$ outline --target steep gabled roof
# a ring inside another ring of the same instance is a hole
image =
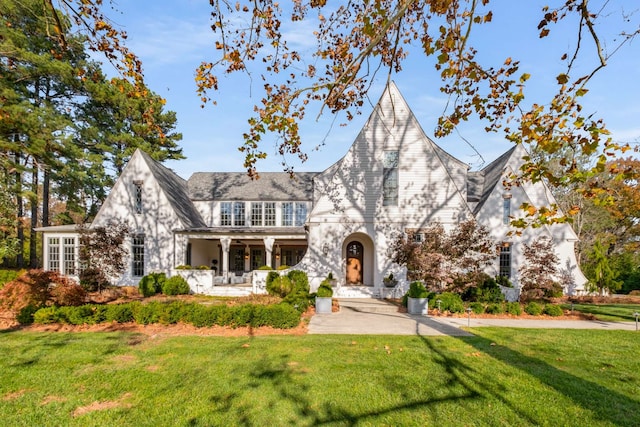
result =
[[[197,228],[207,226],[189,198],[187,188],[187,181],[180,177],[171,170],[156,161],[143,151],[138,149],[139,153],[147,164],[152,174],[163,191],[174,211],[186,228]]]
[[[517,147],[513,147],[481,170],[473,172],[469,172],[468,176],[467,199],[470,203],[477,203],[474,209],[474,214],[477,214],[482,207],[493,190],[500,181],[500,179],[509,160]]]
[[[234,173],[219,173],[199,172],[192,175],[189,179],[187,185],[189,199],[196,201],[225,200],[241,200],[245,201],[254,200],[276,201],[285,200],[291,200],[308,201],[313,199],[313,179],[318,173],[312,172],[296,173],[292,179],[287,172],[266,172],[260,173],[260,178],[256,180],[250,179],[247,174],[242,172]]]

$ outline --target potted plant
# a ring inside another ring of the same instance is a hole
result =
[[[328,279],[324,279],[321,283],[317,291],[316,296],[316,303],[315,308],[317,314],[330,314],[332,311],[332,300],[333,290],[330,283]]]
[[[336,287],[337,283],[337,281],[334,277],[332,273],[333,272],[329,272],[326,279],[332,287]]]
[[[397,279],[395,279],[393,273],[390,273],[389,275],[383,278],[383,283],[385,287],[392,288],[396,286],[397,284]]]
[[[409,314],[428,315],[428,294],[426,289],[423,283],[419,281],[415,281],[410,284],[409,289],[407,293],[407,310]]]

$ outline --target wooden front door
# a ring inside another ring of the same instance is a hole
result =
[[[346,270],[346,284],[362,284],[363,278],[363,247],[361,243],[353,241],[347,245]]]

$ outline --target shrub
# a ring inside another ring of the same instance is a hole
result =
[[[500,314],[504,313],[504,306],[500,303],[490,303],[486,308],[486,313],[491,314]]]
[[[34,323],[34,314],[38,309],[38,307],[31,305],[27,305],[21,309],[16,316],[16,319],[20,325],[28,325]]]
[[[86,291],[91,292],[101,291],[110,285],[109,281],[103,272],[103,271],[97,268],[87,268],[82,270],[79,275],[80,284]]]
[[[139,292],[145,297],[149,297],[154,295],[162,291],[162,286],[166,279],[166,275],[163,273],[150,273],[142,278],[138,284]]]
[[[234,327],[238,327],[247,326],[251,324],[254,315],[254,311],[256,306],[251,304],[244,304],[239,306],[233,307],[232,313],[232,317],[230,322],[230,326]]]
[[[259,305],[255,307],[254,314],[251,323],[251,327],[268,326],[280,329],[287,329],[296,327],[300,322],[300,312],[296,310],[288,304],[277,304],[273,305]]]
[[[310,304],[310,298],[309,294],[295,293],[291,293],[285,297],[282,302],[290,305],[296,309],[301,313],[305,312],[308,308]]]
[[[106,316],[107,310],[109,306],[107,305],[92,305],[93,317],[93,323],[98,324],[102,323],[106,321]]]
[[[178,275],[169,278],[164,281],[161,285],[162,293],[166,295],[185,295],[190,293],[190,288],[188,282],[182,277]]]
[[[326,298],[332,297],[333,295],[333,290],[330,283],[327,279],[326,279],[321,282],[321,283],[318,288],[317,293],[316,292],[317,297]]]
[[[175,324],[182,320],[184,316],[184,313],[188,311],[188,307],[191,305],[180,301],[174,301],[169,303],[158,303],[154,308],[158,323],[165,324]]]
[[[285,264],[281,265],[276,269],[279,270],[286,270],[290,268],[288,265],[283,265]]]
[[[93,305],[82,305],[80,306],[71,306],[59,307],[57,311],[58,322],[71,324],[74,325],[91,324],[95,323]]]
[[[559,305],[551,304],[546,304],[544,308],[543,313],[550,316],[556,317],[564,315],[564,311],[563,310]]]
[[[475,301],[487,303],[499,303],[504,301],[504,297],[495,279],[488,276],[486,276],[482,282],[477,286],[467,288],[462,295],[462,299],[468,301]]]
[[[174,268],[177,270],[189,270],[194,268],[190,265],[180,265]]]
[[[559,298],[563,296],[563,289],[560,283],[554,282],[553,282],[548,289],[545,290],[544,295],[547,298]]]
[[[50,286],[53,284],[73,284],[74,282],[56,272],[33,269],[6,284],[0,291],[0,310],[7,310],[13,312],[15,316],[24,308],[31,305],[37,308],[44,307],[51,297],[50,292]]]
[[[518,316],[522,314],[522,308],[519,302],[507,302],[506,305],[506,312],[510,314]]]
[[[53,286],[49,293],[55,305],[62,306],[78,306],[83,305],[86,301],[86,297],[87,295],[85,289],[80,285],[73,283],[61,283]]]
[[[469,306],[474,314],[480,314],[484,313],[485,309],[483,304],[479,302],[471,302]]]
[[[536,302],[529,302],[525,307],[524,309],[527,314],[531,315],[538,316],[542,313],[543,309],[542,305]]]
[[[440,306],[443,312],[447,311],[453,313],[460,313],[464,312],[464,305],[461,298],[459,294],[449,292],[445,292],[441,294],[434,294],[430,298],[429,305],[434,307],[438,307],[436,301],[438,298],[441,301]]]
[[[263,265],[258,268],[258,270],[273,270],[273,268],[267,265]]]
[[[426,289],[424,285],[421,281],[413,281],[415,282],[411,282],[409,288],[407,292],[407,296],[411,298],[427,298],[428,294]]]
[[[274,280],[280,277],[280,274],[275,271],[271,271],[267,274],[266,281],[266,288],[267,292],[271,295],[275,295],[275,293],[272,293],[272,289],[273,283]]]
[[[0,289],[5,284],[14,280],[25,273],[27,271],[23,269],[19,270],[3,269],[4,270],[0,270]]]
[[[292,287],[291,292],[298,293],[304,293],[308,294],[310,290],[308,280],[308,276],[304,271],[298,270],[291,270],[287,275],[287,276],[291,282]]]
[[[267,286],[267,291],[270,295],[274,295],[284,297],[292,291],[292,285],[291,281],[288,276],[279,276],[271,282],[270,286]]]
[[[161,309],[161,302],[153,301],[145,304],[139,304],[132,303],[131,308],[133,316],[134,321],[139,324],[145,325],[149,324],[158,323],[159,321]]]
[[[495,277],[495,280],[498,285],[505,287],[509,287],[509,288],[513,287],[513,285],[508,277],[499,275]]]
[[[131,304],[126,303],[124,304],[114,304],[106,306],[106,310],[104,314],[104,320],[108,322],[126,323],[131,322],[134,320]]]
[[[39,324],[50,324],[59,322],[57,310],[56,306],[41,308],[33,314],[33,319],[34,323]]]
[[[190,323],[197,327],[209,327],[215,325],[215,320],[212,315],[212,307],[209,307],[198,304],[196,304],[186,313],[185,311],[185,316],[182,320],[188,323]]]

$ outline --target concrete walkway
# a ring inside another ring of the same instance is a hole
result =
[[[399,312],[398,307],[384,300],[376,299],[339,299],[340,311],[332,314],[317,314],[312,317],[308,330],[310,334],[344,334],[377,335],[429,335],[466,336],[473,335],[461,329],[468,326],[473,327],[493,326],[523,328],[552,328],[575,329],[635,330],[636,326],[634,322],[612,322],[569,320],[532,320],[512,319],[460,318],[438,317],[411,315]]]

